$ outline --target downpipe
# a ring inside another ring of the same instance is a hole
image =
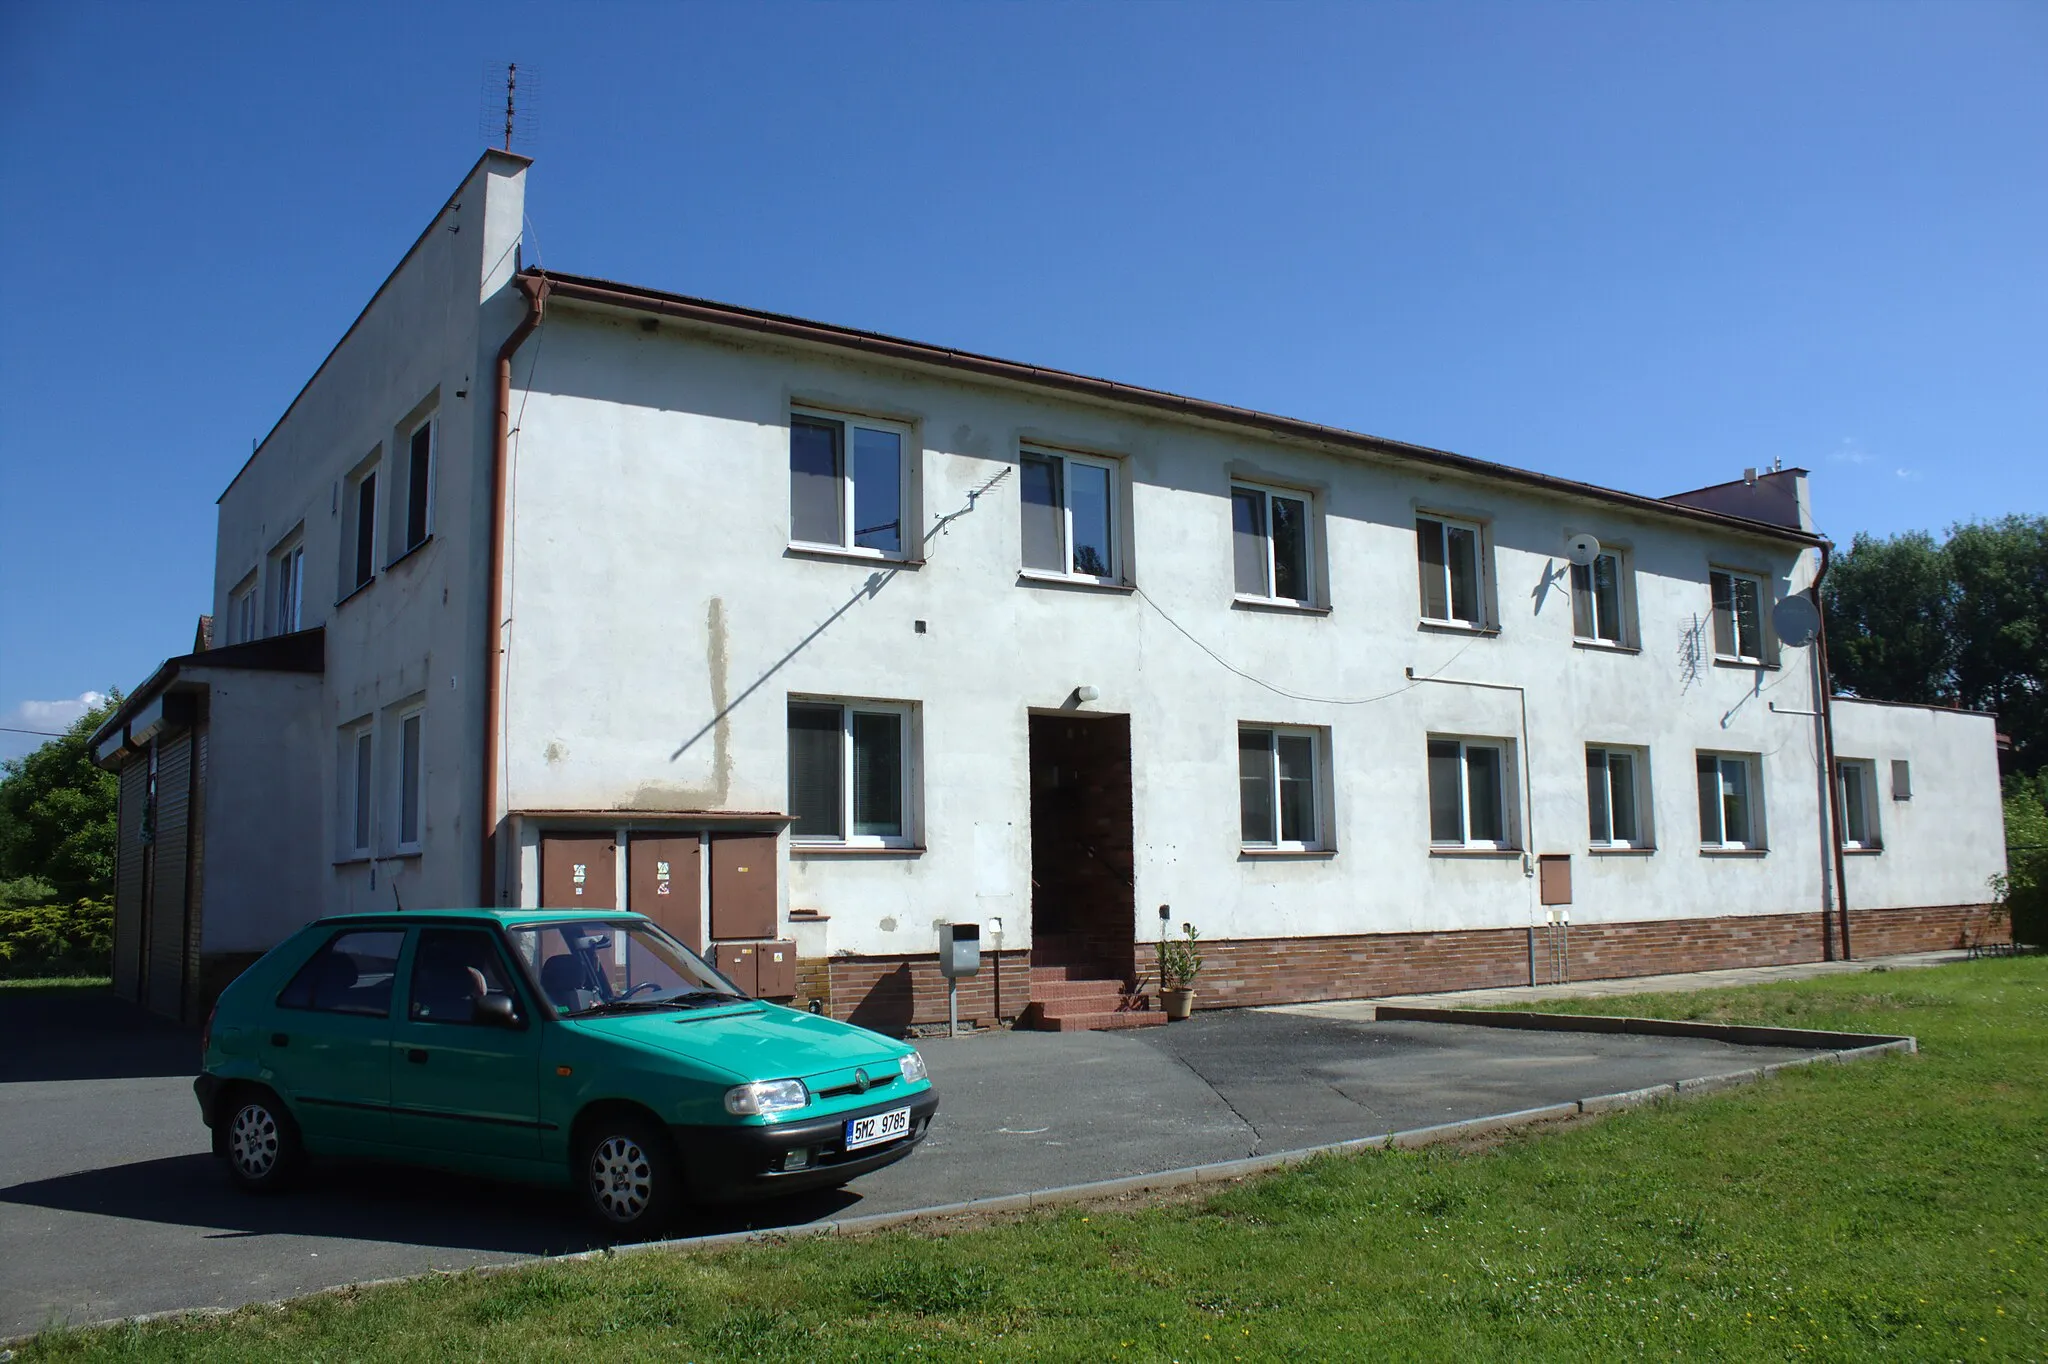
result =
[[[1823,731],[1824,788],[1828,810],[1835,892],[1834,900],[1841,960],[1853,959],[1846,877],[1846,859],[1843,849],[1843,816],[1840,805],[1832,714],[1832,683],[1828,650],[1825,612],[1822,600],[1822,583],[1831,564],[1831,543],[1823,538],[1819,542],[1820,564],[1809,590],[1820,622],[1816,637],[1819,680],[1817,704]],[[1825,935],[1826,916],[1823,908],[1823,927]]]

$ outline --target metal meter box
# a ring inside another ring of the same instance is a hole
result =
[[[1542,854],[1538,856],[1539,896],[1541,904],[1549,907],[1572,904],[1572,886],[1571,857],[1567,854]]]
[[[949,979],[977,975],[980,964],[980,925],[975,923],[953,923],[939,925],[939,965],[942,975]]]

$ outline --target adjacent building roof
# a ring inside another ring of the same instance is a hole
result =
[[[153,707],[187,669],[202,668],[319,674],[324,672],[324,626],[169,658],[151,676],[135,689],[91,736],[88,747],[96,756],[107,741],[119,737],[137,716]]]

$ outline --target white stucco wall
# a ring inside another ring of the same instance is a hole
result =
[[[274,633],[267,556],[301,522],[306,543],[303,628],[325,625],[327,669],[318,707],[326,738],[306,752],[292,780],[321,799],[318,848],[322,887],[301,917],[390,903],[394,878],[406,905],[467,904],[475,899],[480,858],[478,757],[483,723],[484,582],[496,349],[522,311],[511,281],[518,267],[525,159],[490,152],[477,164],[220,499],[214,608],[219,643],[230,643],[230,596],[251,571],[262,580],[259,636]],[[340,859],[336,735],[365,716],[378,727],[375,863]],[[424,699],[424,836],[420,854],[396,856],[396,709]],[[430,539],[400,559],[392,528],[405,514],[407,436],[430,413],[438,423]],[[345,599],[344,551],[355,531],[347,480],[372,452],[379,452],[376,578]],[[270,817],[259,803],[246,812],[259,826]]]
[[[1833,707],[1837,759],[1870,761],[1875,769],[1874,805],[1882,851],[1848,854],[1844,874],[1851,910],[1988,903],[1988,879],[2006,870],[1995,717],[1986,714],[1836,699]],[[1902,758],[1910,764],[1910,798],[1900,799],[1894,791],[1891,763]]]
[[[1090,710],[1131,715],[1137,867],[1135,933],[1152,937],[1160,902],[1217,938],[1523,925],[1540,912],[1522,862],[1429,856],[1424,736],[1437,731],[1522,740],[1521,695],[1449,684],[1450,679],[1525,687],[1534,851],[1574,853],[1574,923],[1818,910],[1824,865],[1814,700],[1805,652],[1785,650],[1780,669],[1685,665],[1687,638],[1707,616],[1709,562],[1768,573],[1775,595],[1806,586],[1815,556],[1785,542],[1144,413],[780,345],[641,326],[557,305],[517,370],[524,403],[511,545],[506,777],[513,810],[783,810],[786,799],[785,703],[790,693],[909,700],[921,706],[924,853],[910,857],[792,856],[784,900],[830,914],[829,951],[928,952],[934,918],[1002,916],[1008,945],[1027,941],[1030,880],[1027,713],[1057,707],[1080,683],[1100,689]],[[915,426],[927,528],[1016,459],[1022,441],[1123,459],[1131,496],[1129,573],[1146,595],[1023,583],[1015,474],[932,542],[922,567],[843,562],[788,553],[788,418],[791,402],[897,418]],[[1333,858],[1250,858],[1240,854],[1235,738],[1239,721],[1328,726],[1335,757]],[[1331,611],[1326,617],[1233,607],[1228,488],[1234,476],[1311,488],[1321,504]],[[1491,521],[1498,637],[1419,630],[1414,521],[1418,507]],[[1587,856],[1584,748],[1589,741],[1649,748],[1658,849],[1651,855]],[[1574,647],[1563,569],[1566,536],[1583,531],[1633,558],[1641,652]],[[1700,748],[1760,753],[1771,850],[1760,858],[1701,855],[1693,758]],[[1289,699],[1232,674],[1191,643],[1166,616],[1238,668],[1312,700]],[[1409,684],[1404,669],[1447,681]]]
[[[322,681],[317,675],[196,667],[184,670],[182,679],[207,684],[210,694],[201,951],[207,953],[263,951],[292,928],[328,911],[326,862],[307,855],[309,847],[324,846],[323,792],[316,783],[328,737],[322,717]]]

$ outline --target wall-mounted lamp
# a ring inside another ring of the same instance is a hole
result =
[[[1074,690],[1075,699],[1080,703],[1089,703],[1097,700],[1100,694],[1097,688],[1091,685],[1080,685]]]

